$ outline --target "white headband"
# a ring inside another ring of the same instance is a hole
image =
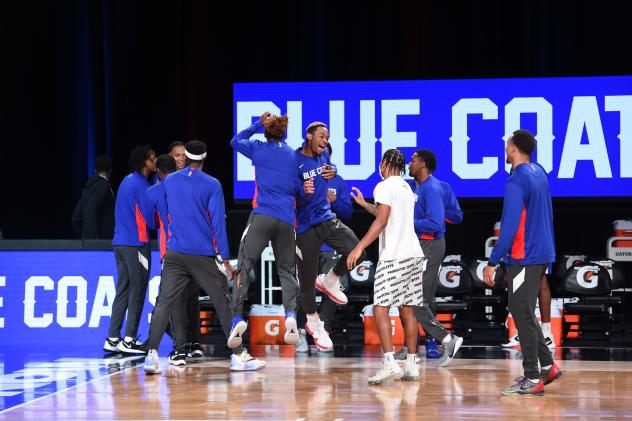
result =
[[[192,154],[185,149],[185,153],[186,157],[192,160],[199,161],[200,161],[206,158],[207,155],[205,151],[203,154],[197,155]]]

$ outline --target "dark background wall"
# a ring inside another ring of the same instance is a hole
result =
[[[232,203],[232,161],[228,142],[232,135],[232,83],[236,81],[290,81],[428,79],[632,74],[632,41],[627,14],[621,11],[621,4],[600,1],[456,2],[408,2],[369,8],[363,2],[281,1],[251,5],[241,2],[225,2],[220,7],[212,1],[147,2],[115,0],[8,2],[0,4],[2,60],[0,134],[2,141],[0,157],[0,226],[5,238],[72,238],[70,216],[95,154],[107,153],[115,157],[114,186],[126,173],[125,161],[133,145],[149,143],[161,154],[172,140],[203,139],[212,149],[206,168],[224,184],[228,209],[247,209]],[[632,217],[632,199],[623,198],[602,200],[583,199],[555,201],[558,252],[581,249],[595,255],[603,254],[612,219]],[[475,256],[483,253],[482,242],[500,215],[500,200],[461,200],[466,217],[463,225],[449,229],[447,249]],[[233,247],[245,220],[239,213],[230,216]],[[351,225],[363,234],[369,219],[361,213]]]

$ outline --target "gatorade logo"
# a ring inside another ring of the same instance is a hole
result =
[[[444,287],[449,288],[455,288],[459,287],[460,283],[460,278],[461,266],[444,266],[446,267],[441,267],[440,272],[440,282]]]
[[[619,257],[628,256],[632,256],[632,252],[622,251],[617,251],[619,252],[615,252],[615,255]]]
[[[270,336],[278,336],[280,331],[280,324],[279,320],[278,320],[273,319],[266,322],[264,328],[266,333]]]
[[[579,267],[577,272],[576,279],[579,285],[583,288],[590,289],[594,288],[598,286],[598,279],[599,267],[595,266],[586,266],[582,267]]]
[[[481,281],[484,281],[484,273],[483,275],[484,269],[487,265],[487,261],[479,261],[479,262],[476,269],[476,274],[477,278]]]

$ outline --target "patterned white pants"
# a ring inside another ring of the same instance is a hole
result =
[[[374,290],[374,305],[390,307],[415,306],[422,306],[423,299],[422,276],[425,264],[424,257],[415,257],[398,260],[382,261],[378,261],[375,275]]]

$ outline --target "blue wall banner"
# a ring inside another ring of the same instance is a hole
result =
[[[359,187],[367,197],[371,197],[375,186],[380,180],[378,166],[383,150],[399,148],[408,160],[417,148],[432,148],[438,159],[437,177],[451,184],[457,196],[478,198],[501,197],[509,169],[505,161],[505,142],[515,129],[531,129],[539,143],[534,158],[550,173],[551,191],[555,197],[615,197],[632,195],[632,76],[598,77],[349,82],[241,83],[234,84],[234,133],[246,128],[265,111],[289,116],[287,143],[296,148],[303,143],[305,127],[315,120],[329,124],[334,163],[349,186]],[[254,171],[249,159],[234,153],[234,190],[236,199],[251,199],[254,191]],[[264,140],[263,132],[252,138]]]
[[[88,345],[100,348],[107,336],[112,304],[116,293],[116,267],[113,251],[0,251],[0,344],[10,344],[24,346],[59,346]],[[160,265],[159,252],[153,252],[148,292],[138,332],[144,337],[148,338],[150,314],[153,310],[160,282]],[[170,339],[165,335],[165,341]]]

